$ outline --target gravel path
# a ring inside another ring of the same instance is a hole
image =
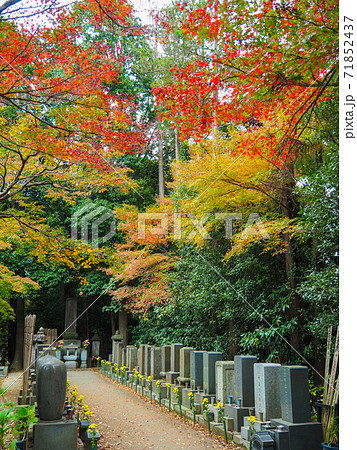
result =
[[[180,419],[178,415],[160,408],[156,405],[151,404],[134,393],[110,381],[92,370],[82,370],[68,371],[68,378],[72,386],[76,384],[78,393],[84,396],[84,401],[94,414],[93,420],[97,425],[102,436],[99,447],[101,449],[164,449],[174,450],[183,449],[188,450],[192,449],[201,450],[237,448],[225,443],[219,437],[210,438],[204,429],[198,426],[194,429],[191,422]]]

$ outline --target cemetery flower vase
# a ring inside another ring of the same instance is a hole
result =
[[[333,443],[331,444],[323,443],[321,444],[323,449],[334,450],[339,449],[339,444],[335,444]]]
[[[87,430],[89,426],[92,422],[89,420],[82,420],[80,421],[79,422],[79,436],[82,441],[85,442],[86,438],[86,436]]]

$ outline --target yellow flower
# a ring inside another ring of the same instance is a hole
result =
[[[160,386],[161,385],[161,381],[159,380],[157,380],[156,383],[157,386]]]
[[[249,422],[254,423],[256,422],[256,420],[255,416],[249,416],[248,419]]]
[[[171,387],[171,383],[166,383],[167,388],[170,389]]]
[[[178,386],[177,388],[176,386],[173,390],[174,394],[175,393],[179,392]]]
[[[148,381],[151,381],[152,379],[152,377],[150,376],[148,376]]]
[[[219,409],[224,407],[224,404],[221,402],[219,402],[216,407]]]
[[[188,396],[190,399],[193,398],[194,395],[193,392],[189,392],[188,395]]]

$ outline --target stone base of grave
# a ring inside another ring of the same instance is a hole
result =
[[[186,408],[190,408],[191,406],[191,401],[188,395],[191,391],[192,392],[194,393],[198,391],[194,391],[194,390],[187,388],[183,388],[182,391],[182,403]]]
[[[215,405],[208,404],[208,411],[213,414],[214,419],[214,422],[221,423],[222,421],[220,417],[219,418],[218,410]]]
[[[80,368],[87,368],[87,362],[85,361],[81,361]]]
[[[211,427],[212,430],[217,434],[223,438],[225,438],[224,428],[222,424],[213,424]],[[233,434],[232,432],[227,430],[227,437],[228,441],[233,441]]]
[[[289,450],[314,450],[321,447],[321,442],[323,441],[322,428],[322,424],[319,422],[295,423],[288,422],[281,419],[272,419],[272,426],[284,426],[284,430],[289,431]]]
[[[78,425],[76,420],[68,421],[52,421],[46,422],[40,421],[34,424],[33,433],[34,431],[34,450],[77,450],[77,429]]]
[[[75,369],[79,368],[78,367],[77,361],[65,361],[65,363],[67,370]]]
[[[241,434],[237,433],[233,433],[233,442],[241,447],[248,449],[249,449],[249,442],[241,437]]]
[[[194,401],[202,404],[204,398],[208,398],[208,403],[211,404],[215,403],[216,397],[215,395],[210,395],[202,393],[195,393],[194,396]]]
[[[231,417],[233,420],[234,425],[233,426],[235,431],[240,432],[243,425],[244,417],[251,415],[249,409],[247,408],[239,408],[235,406],[229,404],[225,404],[224,407],[224,411],[226,416]]]

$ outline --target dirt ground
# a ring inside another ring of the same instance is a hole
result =
[[[220,449],[236,448],[217,437],[209,437],[207,431],[197,425],[194,430],[192,422],[182,420],[178,415],[165,409],[153,404],[137,395],[102,376],[92,370],[68,371],[68,378],[72,386],[76,384],[78,393],[84,396],[84,401],[95,416],[91,419],[96,423],[101,434],[99,449],[165,449],[174,450],[183,449],[187,450]]]

